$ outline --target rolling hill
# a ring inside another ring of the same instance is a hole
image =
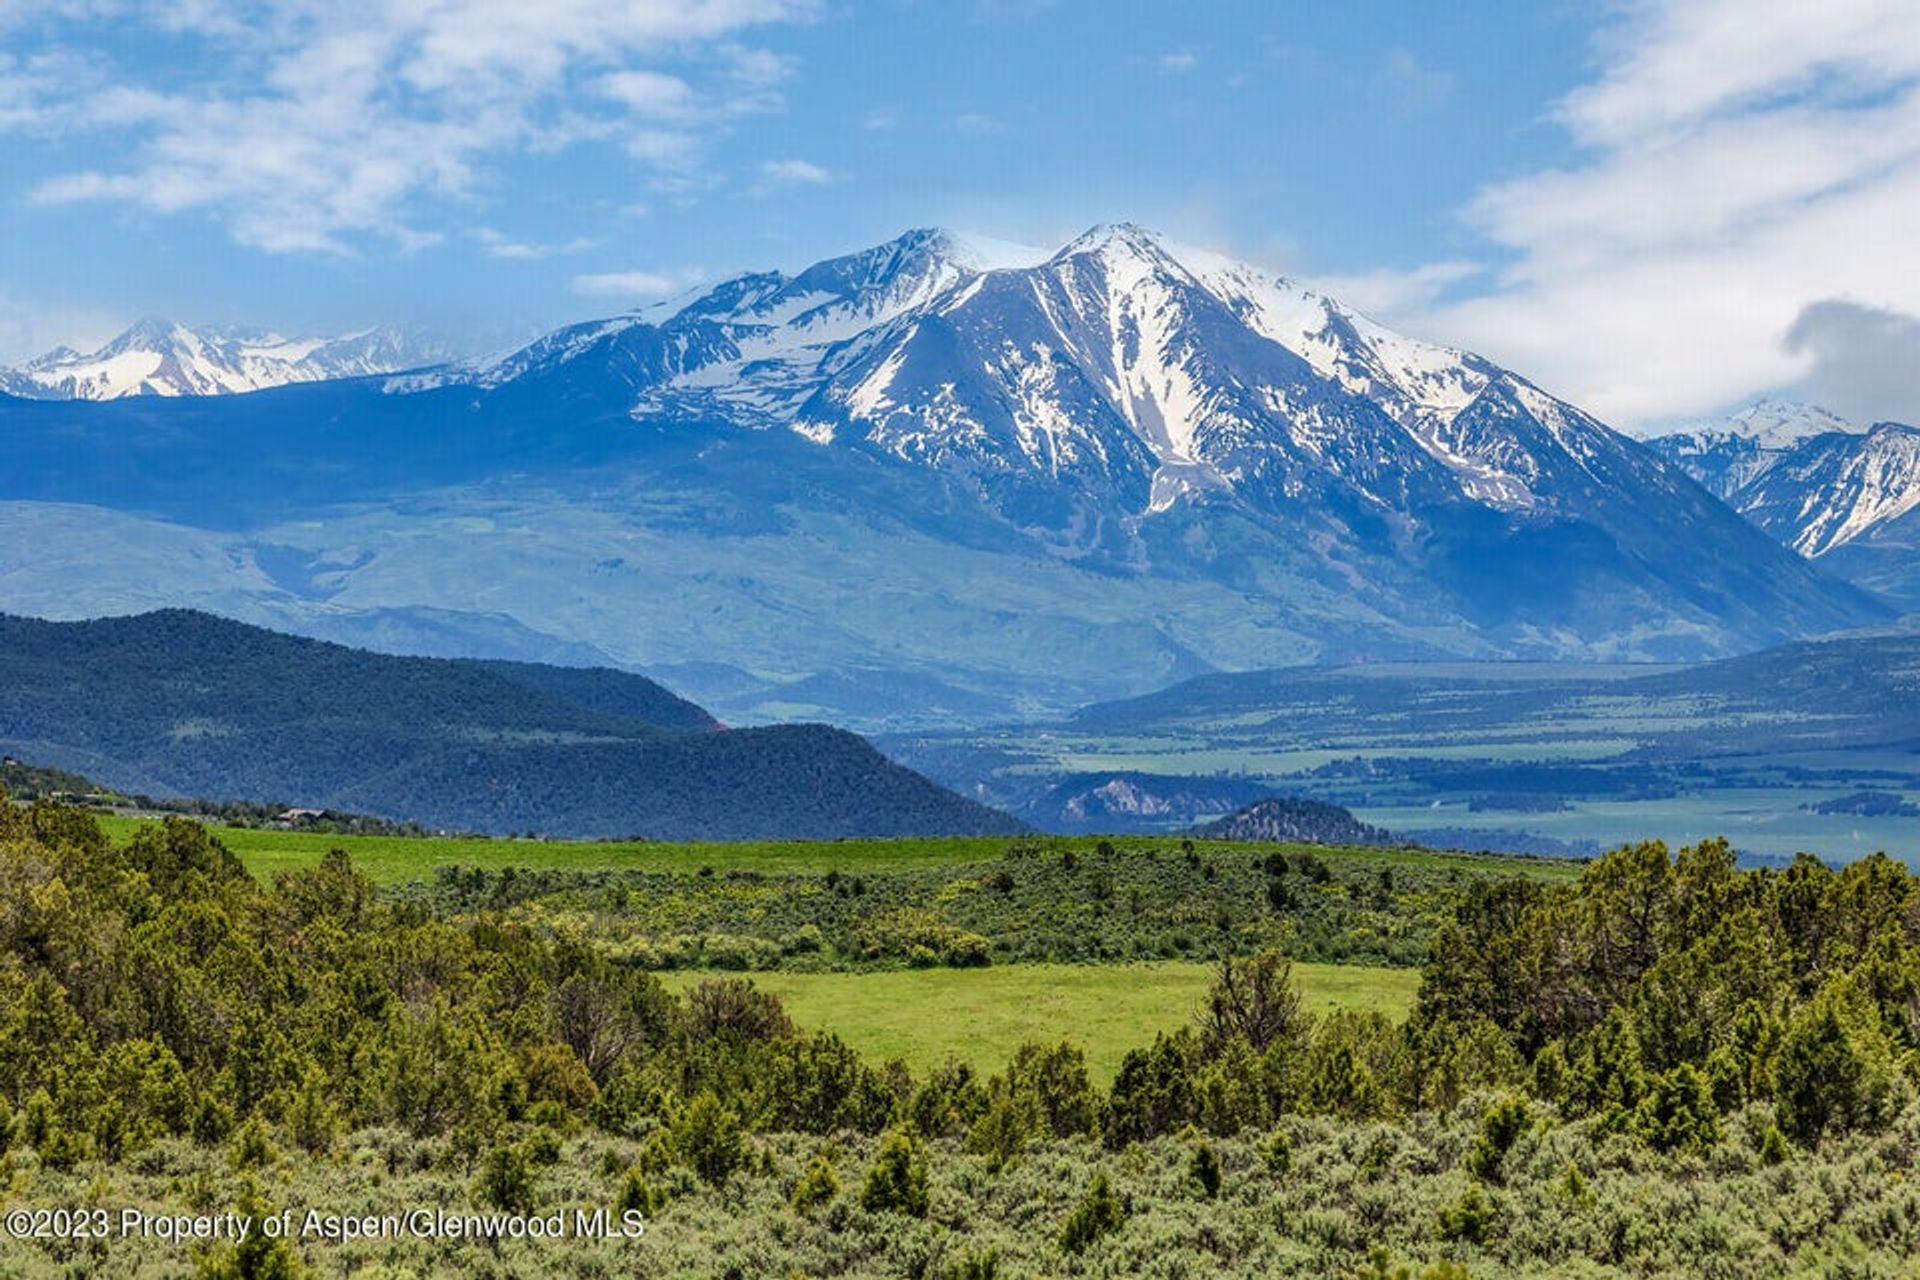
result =
[[[1679,757],[1771,747],[1864,748],[1920,744],[1920,636],[1895,634],[1801,642],[1731,659],[1679,667],[1616,665],[1591,668],[1545,664],[1417,664],[1271,670],[1201,677],[1143,697],[1086,708],[1067,723],[1076,729],[1114,735],[1199,731],[1205,725],[1233,724],[1232,736],[1336,744],[1444,742],[1459,734],[1494,727],[1550,737],[1577,725],[1634,719],[1639,750]]]
[[[0,750],[36,764],[69,769],[126,792],[269,800],[482,831],[674,839],[829,838],[841,836],[984,833],[1018,830],[1020,825],[890,762],[854,734],[817,724],[722,731],[705,711],[641,677],[616,671],[570,670],[507,662],[392,657],[281,634],[185,610],[69,623],[0,616]]]

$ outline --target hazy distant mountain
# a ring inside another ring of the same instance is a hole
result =
[[[225,327],[193,330],[161,318],[145,318],[93,353],[84,354],[62,346],[12,370],[0,370],[0,391],[29,398],[104,400],[136,395],[201,396],[254,391],[287,384],[387,373],[444,361],[445,351],[393,329],[381,328],[333,338],[287,338],[269,332]]]
[[[614,671],[378,655],[182,611],[65,624],[0,615],[0,752],[37,764],[80,772],[127,792],[283,802],[462,829],[670,839],[746,839],[1011,832],[1020,825],[886,760],[861,738],[820,724],[722,731],[705,711],[642,677]]]
[[[388,377],[285,387],[253,396],[63,405],[1,403],[0,518],[37,548],[0,575],[0,604],[72,612],[156,594],[291,627],[347,635],[368,612],[436,619],[436,644],[465,616],[525,629],[527,645],[582,645],[624,666],[689,672],[693,691],[730,721],[824,714],[874,727],[1052,713],[1208,672],[1313,661],[1460,656],[1692,659],[1884,618],[1885,608],[1774,543],[1650,451],[1486,359],[1404,338],[1291,281],[1121,225],[1096,228],[1050,255],[990,251],[944,232],[924,231],[798,272],[743,275],[684,304],[570,327],[499,360]]]

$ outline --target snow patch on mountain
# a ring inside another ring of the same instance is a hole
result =
[[[1858,437],[1841,437],[1845,444],[1827,449],[1799,447],[1777,466],[1756,497],[1762,503],[1773,490],[1790,489],[1789,504],[1797,497],[1788,545],[1813,558],[1853,541],[1920,506],[1920,429],[1882,422]]]

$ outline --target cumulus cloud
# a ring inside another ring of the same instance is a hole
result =
[[[1576,162],[1489,185],[1474,198],[1465,217],[1496,249],[1483,290],[1423,302],[1411,286],[1397,324],[1485,352],[1623,427],[1707,411],[1805,379],[1819,361],[1810,339],[1788,341],[1797,321],[1814,303],[1841,296],[1904,314],[1920,313],[1920,240],[1911,230],[1920,201],[1920,8],[1904,0],[1635,0],[1602,35],[1597,75],[1556,104],[1552,119],[1577,146]]]
[[[98,136],[105,160],[43,181],[30,195],[37,202],[115,201],[162,213],[211,212],[239,241],[272,251],[343,251],[370,234],[410,248],[433,240],[420,211],[438,202],[469,200],[484,189],[492,165],[511,153],[602,141],[622,146],[643,165],[681,174],[694,163],[705,140],[741,116],[777,108],[786,60],[739,43],[754,28],[809,17],[815,0],[546,0],[538,5],[489,0],[260,1],[240,5],[184,4],[160,0],[94,0],[72,15],[49,7],[9,36],[15,51],[0,57],[0,129]],[[160,35],[212,70],[187,82],[162,66],[116,63],[96,34],[104,21],[129,36]]]
[[[1891,420],[1920,425],[1920,316],[1900,313],[1839,299],[1828,299],[1806,307],[1786,333],[1786,346],[1791,353],[1811,359],[1811,366],[1800,387],[1801,394],[1858,423]]]

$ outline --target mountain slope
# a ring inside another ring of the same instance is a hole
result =
[[[278,634],[196,613],[171,611],[74,624],[0,616],[0,748],[131,791],[275,800],[463,828],[670,839],[785,838],[1007,831],[1018,825],[891,763],[854,735],[815,724],[719,733],[706,713],[640,677],[611,671],[566,671],[527,664],[391,657]]]
[[[317,634],[430,634],[437,652],[498,653],[512,627],[526,646],[583,646],[624,666],[712,673],[694,692],[732,722],[825,714],[877,728],[932,723],[987,702],[1004,715],[1046,715],[1212,670],[1392,657],[1698,659],[1884,618],[1885,608],[1777,545],[1645,448],[1485,359],[1403,338],[1297,284],[1123,225],[1097,228],[1051,255],[986,255],[950,234],[926,230],[798,272],[743,275],[681,305],[572,326],[497,362],[379,378],[290,386],[241,397],[133,397],[103,405],[0,402],[0,512],[37,551],[0,572],[0,605],[68,611],[181,598]],[[465,619],[484,629],[467,651],[445,632]]]
[[[1817,557],[1862,537],[1920,507],[1920,428],[1881,422],[1860,435],[1824,435],[1803,442],[1784,452],[1776,464],[1741,488],[1735,496],[1735,506],[1756,523],[1808,557]]]
[[[375,329],[335,338],[287,338],[261,331],[225,327],[195,331],[161,318],[145,318],[96,351],[86,355],[63,346],[12,370],[0,370],[0,391],[28,398],[102,400],[141,395],[190,396],[233,394],[288,384],[393,372],[436,362],[438,352],[392,329]]]

